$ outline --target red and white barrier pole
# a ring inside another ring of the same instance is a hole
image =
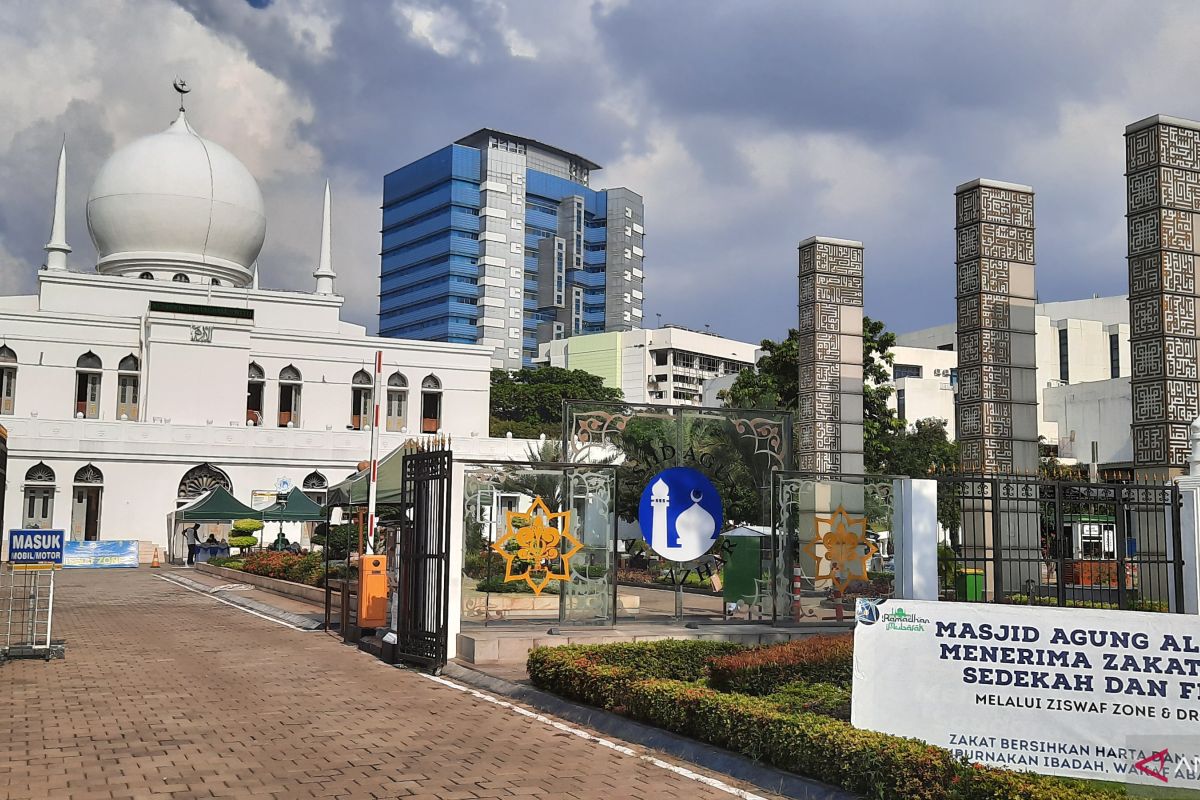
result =
[[[365,554],[374,555],[375,551],[374,543],[375,539],[378,471],[378,456],[379,440],[381,383],[382,369],[382,351],[376,351],[375,358],[373,402],[373,412],[370,433],[370,457],[366,547]]]

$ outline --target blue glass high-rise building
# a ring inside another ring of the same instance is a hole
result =
[[[493,366],[515,369],[533,362],[540,344],[575,334],[642,328],[644,220],[642,196],[626,188],[592,189],[589,178],[600,166],[578,155],[529,139],[485,128],[384,176],[384,189],[379,330],[383,336],[479,344],[494,348]]]

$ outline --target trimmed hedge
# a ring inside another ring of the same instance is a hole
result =
[[[786,685],[802,681],[808,683],[826,683],[849,689],[852,683],[853,669],[853,634],[812,636],[779,644],[746,649],[713,660],[710,671],[710,683],[716,689],[727,692],[737,692],[757,696],[772,694]]]
[[[709,662],[713,659],[742,651],[744,647],[733,642],[716,640],[659,640],[661,641],[616,643],[601,645],[571,645],[548,648],[536,648],[530,652],[527,663],[531,675],[535,669],[549,681],[560,664],[578,661],[597,666],[638,668],[644,675],[686,681],[696,681],[707,677]],[[558,687],[566,691],[570,686]]]
[[[784,687],[779,691],[766,697],[778,710],[786,712],[807,712],[816,713],[846,721],[850,721],[851,709],[851,690],[833,684],[797,682]]]
[[[721,651],[722,642],[692,641],[540,648],[531,651],[527,666],[532,683],[538,688],[613,711],[668,730],[735,751],[780,768],[836,786],[874,800],[1094,800],[1122,795],[1057,778],[969,765],[956,759],[949,751],[919,741],[855,728],[847,722],[816,713],[780,711],[775,698],[717,692],[696,682],[706,660]],[[684,679],[671,679],[656,672],[657,666]]]

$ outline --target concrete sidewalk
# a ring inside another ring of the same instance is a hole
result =
[[[488,798],[535,797],[584,799],[651,798],[700,800],[778,798],[724,776],[680,764],[637,745],[616,744],[601,734],[532,713],[521,702],[488,700],[454,684],[388,666],[324,633],[300,632],[217,601],[213,595],[168,582],[174,570],[67,570],[58,577],[55,631],[68,641],[66,661],[9,663],[0,670],[0,796],[8,798],[248,798]]]

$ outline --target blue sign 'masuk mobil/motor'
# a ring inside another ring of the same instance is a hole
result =
[[[49,566],[62,564],[65,535],[63,530],[18,529],[10,531],[8,560],[13,567]]]
[[[642,495],[639,511],[639,523],[643,538],[654,552],[665,559],[676,562],[686,562],[695,560],[706,554],[715,543],[723,523],[723,512],[721,499],[713,484],[701,473],[688,467],[675,467],[663,471],[650,480]]]

